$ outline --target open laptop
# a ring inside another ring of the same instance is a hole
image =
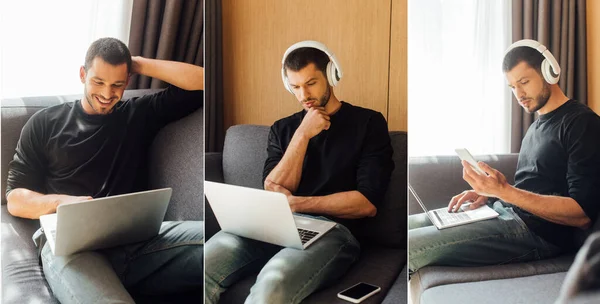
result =
[[[157,235],[165,215],[172,191],[171,187],[155,190],[112,196],[85,201],[59,205],[56,213],[40,216],[40,222],[50,247],[54,255],[59,256],[68,255],[82,251],[114,247],[118,245],[133,243],[145,240]]]
[[[223,231],[240,236],[278,245],[302,250],[308,247],[337,224],[333,222],[293,215],[286,196],[281,193],[205,181],[204,186],[205,194],[220,226]]]
[[[425,212],[431,221],[438,229],[442,229],[457,226],[494,218],[500,216],[497,212],[485,204],[477,209],[471,210],[467,208],[470,204],[466,203],[461,206],[461,210],[457,212],[448,212],[448,208],[446,207],[429,211],[425,206],[416,192],[409,183],[409,190]]]

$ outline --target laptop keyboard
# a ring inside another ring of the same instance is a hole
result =
[[[312,239],[320,233],[318,232],[312,231],[298,228],[299,235],[301,239],[302,244],[304,244]]]
[[[463,212],[455,213],[450,213],[446,211],[442,212],[436,210],[432,212],[437,216],[439,221],[444,225],[448,224],[452,224],[465,221],[470,220],[469,216]]]

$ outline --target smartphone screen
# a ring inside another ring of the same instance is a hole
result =
[[[476,172],[482,175],[487,175],[478,165],[476,160],[473,157],[468,150],[464,149],[455,149],[456,152],[461,160],[464,160],[468,162],[473,168]]]
[[[379,287],[372,285],[364,283],[360,283],[342,292],[340,292],[340,295],[355,299],[359,299],[372,292],[378,289],[379,289]]]

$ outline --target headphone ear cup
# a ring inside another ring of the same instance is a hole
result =
[[[541,68],[542,74],[547,83],[552,84],[557,84],[560,78],[560,75],[554,76],[553,72],[552,67],[547,59],[544,59],[542,63]]]
[[[327,67],[327,78],[329,85],[333,86],[334,87],[337,85],[338,81],[336,75],[336,69],[334,63],[331,61],[329,61]]]

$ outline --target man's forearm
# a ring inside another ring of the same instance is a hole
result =
[[[304,197],[294,196],[290,197],[290,206],[294,212],[306,213],[310,213],[330,215],[341,218],[356,219],[366,217],[372,217],[376,215],[377,211],[376,207],[363,195],[358,191],[347,191],[324,196]]]
[[[586,215],[580,205],[573,199],[569,197],[552,196],[548,195],[542,195],[530,192],[510,186],[498,196],[502,200],[515,205],[535,215],[555,223],[565,225],[577,227],[584,229],[588,227],[590,223],[590,219]]]
[[[58,195],[46,195],[23,188],[18,188],[9,192],[7,196],[7,209],[11,215],[24,218],[37,219],[42,215],[55,213],[58,205]]]
[[[204,90],[204,69],[201,67],[186,63],[154,59],[150,59],[136,56],[132,58],[133,60],[133,72],[151,77],[156,78],[185,90]]]
[[[297,190],[302,174],[302,168],[309,140],[306,136],[297,131],[296,131],[282,158],[269,174],[266,179],[276,184],[280,185],[293,192]],[[265,182],[265,189],[267,190],[274,191],[269,186]]]

